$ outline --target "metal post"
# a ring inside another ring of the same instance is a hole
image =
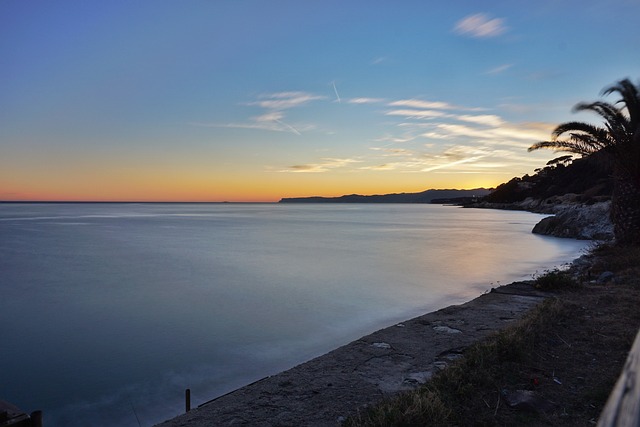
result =
[[[191,408],[191,402],[190,389],[186,389],[185,392],[185,404],[186,412],[189,412]]]
[[[42,411],[38,410],[33,412],[32,412],[30,416],[31,420],[31,427],[42,427],[43,423]]]

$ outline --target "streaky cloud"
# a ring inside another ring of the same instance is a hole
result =
[[[306,92],[296,91],[292,91],[288,92],[280,92],[260,95],[257,101],[250,102],[246,105],[253,105],[272,110],[284,110],[304,105],[310,102],[318,100],[323,100],[327,98],[326,96],[314,95]]]
[[[394,101],[389,103],[388,105],[394,107],[408,107],[418,109],[444,109],[446,110],[458,108],[448,103],[444,102],[434,101],[428,101],[417,99],[404,99],[402,100]]]
[[[353,163],[358,163],[360,160],[345,158],[322,158],[321,162],[288,166],[286,169],[280,170],[277,172],[292,173],[316,173],[327,172],[334,169],[343,167]]]
[[[378,98],[374,98],[361,97],[357,98],[352,98],[347,100],[347,103],[354,104],[371,104],[384,102],[384,99]]]
[[[503,119],[496,115],[460,115],[456,117],[459,120],[479,124],[488,126],[497,127],[504,125],[505,123]]]
[[[496,74],[500,74],[511,68],[514,65],[512,64],[503,64],[487,71],[486,74],[494,75]]]
[[[506,32],[507,28],[504,24],[504,20],[500,18],[492,18],[488,15],[483,13],[477,13],[479,14],[470,15],[457,22],[454,28],[454,32],[461,35],[469,36],[475,38],[489,38],[498,36]]]
[[[445,117],[449,117],[448,114],[441,111],[435,110],[418,110],[402,109],[397,110],[391,110],[386,112],[385,115],[392,116],[402,116],[408,118],[430,118]]]

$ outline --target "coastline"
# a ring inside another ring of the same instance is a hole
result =
[[[156,425],[160,427],[227,425],[241,424],[266,426],[287,425],[302,425],[317,426],[336,425],[359,409],[376,403],[398,392],[415,389],[426,382],[433,374],[458,358],[464,349],[495,332],[504,329],[542,302],[549,294],[535,290],[530,282],[515,282],[494,289],[464,304],[451,306],[384,328],[316,358],[275,375],[270,376],[203,404],[193,410]]]
[[[295,425],[321,426],[338,425],[348,417],[397,393],[418,388],[429,380],[433,374],[461,356],[464,349],[507,327],[524,316],[551,294],[535,290],[532,281],[522,281],[500,286],[463,304],[449,306],[379,330],[297,366],[240,388],[202,404],[197,408],[155,425],[159,427],[172,427],[245,424],[262,426]],[[516,206],[477,205],[464,207],[515,210],[554,214],[541,220],[531,232],[559,237],[583,239],[595,239],[584,232],[596,216],[602,219],[602,214],[609,206],[593,208],[563,201],[535,209],[529,200]],[[550,231],[539,232],[540,224],[561,217],[563,223]],[[579,257],[572,264],[582,269],[587,268]],[[611,236],[605,233],[599,235],[603,241],[609,240]],[[578,224],[575,220],[577,211],[584,220]],[[567,229],[566,224],[573,224],[570,232],[561,232]],[[608,217],[601,222],[607,227]],[[562,215],[572,211],[575,215]]]

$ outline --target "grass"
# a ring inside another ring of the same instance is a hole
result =
[[[589,273],[593,276],[605,271],[615,272],[615,284],[600,285],[574,278],[587,276],[571,271],[552,270],[536,278],[533,286],[555,293],[514,325],[468,348],[462,358],[435,376],[419,389],[390,398],[375,406],[360,411],[345,422],[345,426],[439,426],[470,425],[483,426],[506,425],[589,425],[595,422],[616,380],[640,324],[640,248],[598,247],[592,251]],[[503,393],[529,389],[542,398],[556,404],[555,409],[545,412],[528,412],[512,409],[504,402]]]
[[[575,288],[579,285],[572,275],[569,271],[560,270],[556,268],[557,269],[550,270],[539,276],[535,277],[534,284],[533,286],[537,289],[545,291],[550,291],[566,289]]]
[[[483,403],[489,410],[475,420],[476,425],[490,425],[493,410],[503,389],[510,386],[521,386],[520,367],[532,363],[531,357],[535,352],[536,343],[552,321],[561,316],[565,308],[559,299],[548,299],[515,325],[467,349],[463,358],[448,368],[440,372],[426,385],[414,392],[404,393],[373,408],[362,412],[349,420],[345,425],[350,426],[369,426],[464,425],[465,417],[460,408],[471,409],[474,405],[469,402]]]

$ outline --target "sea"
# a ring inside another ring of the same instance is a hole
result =
[[[184,412],[185,389],[190,389],[193,407],[249,383],[304,362],[379,329],[452,304],[460,304],[505,283],[534,277],[582,255],[591,242],[534,235],[530,230],[544,216],[520,211],[473,209],[424,204],[265,204],[0,203],[0,397],[27,412],[42,410],[46,427],[93,426],[149,426]]]

